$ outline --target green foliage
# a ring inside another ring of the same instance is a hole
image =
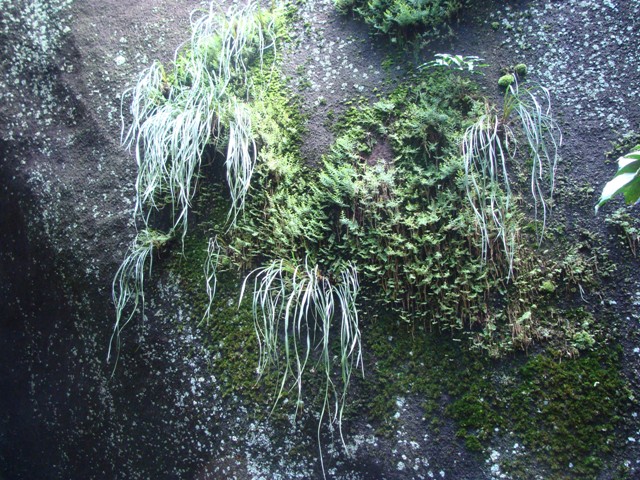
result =
[[[255,162],[256,146],[251,124],[251,111],[246,102],[262,95],[247,73],[251,64],[257,64],[258,70],[264,70],[266,53],[274,55],[278,14],[263,12],[254,5],[232,9],[226,16],[218,12],[212,3],[208,11],[196,11],[192,17],[192,40],[177,52],[172,72],[168,73],[158,61],[140,74],[137,84],[123,95],[123,102],[130,97],[131,124],[121,140],[129,148],[134,148],[137,164],[135,219],[144,225],[126,256],[114,280],[113,296],[116,307],[116,322],[114,332],[115,337],[132,317],[122,322],[123,312],[132,300],[134,313],[143,293],[145,264],[159,238],[165,242],[181,229],[183,241],[187,231],[188,213],[195,191],[195,183],[207,146],[212,142],[216,148],[226,147],[226,170],[231,200],[229,216],[233,224],[244,204]],[[154,232],[151,228],[152,216],[167,204],[171,211],[171,228],[165,233]]]
[[[259,374],[273,387],[276,403],[296,391],[296,409],[303,408],[303,382],[317,369],[323,378],[318,385],[320,419],[329,417],[340,429],[353,368],[362,366],[359,309],[415,329],[447,332],[473,350],[495,356],[517,349],[526,349],[535,341],[547,341],[566,357],[596,348],[591,320],[552,308],[558,297],[572,294],[592,281],[590,264],[578,250],[535,253],[513,194],[508,171],[519,169],[514,147],[519,132],[529,147],[534,206],[542,209],[544,231],[560,139],[549,112],[547,91],[509,87],[503,113],[480,98],[473,84],[455,71],[476,67],[476,57],[439,57],[449,68],[421,72],[379,102],[350,109],[336,128],[336,142],[313,169],[304,162],[299,148],[303,119],[278,69],[275,48],[278,20],[249,6],[226,18],[206,16],[195,22],[191,47],[181,50],[170,74],[157,64],[147,71],[134,89],[132,107],[134,122],[126,140],[136,148],[140,168],[137,212],[146,226],[166,200],[174,213],[170,234],[140,238],[123,264],[113,291],[118,306],[141,298],[144,266],[154,248],[165,243],[180,226],[185,240],[187,213],[196,192],[196,179],[206,150],[214,161],[223,156],[228,198],[204,194],[197,205],[203,232],[182,269],[189,285],[199,284],[202,294],[193,309],[207,321],[206,328],[221,338],[225,361],[239,360],[247,349],[247,330],[253,331],[260,347],[248,355],[258,363]],[[468,447],[479,450],[492,433],[473,424],[497,422],[486,404],[466,398],[469,414],[459,425]],[[252,297],[250,313],[242,302],[236,315],[215,295],[224,288],[218,278],[228,270],[251,271],[240,288],[240,299]],[[400,20],[415,14],[409,9],[428,6],[428,16],[440,16],[457,2],[405,2]],[[231,391],[235,381],[249,398],[254,394],[246,386],[255,376],[252,371],[230,368],[225,384]],[[428,380],[407,376],[430,392],[426,402],[433,409],[436,400]],[[471,393],[477,398],[485,388],[477,385]],[[383,410],[385,400],[372,407]],[[232,332],[223,323],[239,327]]]
[[[521,78],[527,75],[528,71],[528,68],[526,64],[521,63],[514,66],[514,72]]]
[[[492,230],[497,231],[497,239],[501,244],[509,263],[509,274],[512,275],[516,244],[516,225],[512,219],[512,196],[507,166],[513,155],[511,145],[515,145],[515,135],[507,124],[504,128],[502,118],[491,105],[485,102],[481,116],[465,131],[462,141],[462,150],[465,173],[466,194],[474,213],[481,237],[482,257],[485,261],[489,256],[492,249]]]
[[[508,478],[527,479],[534,470],[546,478],[596,478],[620,440],[617,431],[630,404],[628,387],[621,370],[620,351],[607,347],[588,348],[576,359],[558,358],[556,352],[551,350],[528,357],[519,356],[499,362],[492,362],[484,356],[460,348],[457,342],[417,327],[415,331],[407,331],[391,317],[384,317],[363,330],[364,350],[376,364],[376,375],[367,377],[363,395],[364,406],[381,434],[393,434],[397,429],[395,416],[398,397],[417,399],[422,402],[425,431],[434,441],[438,440],[439,419],[448,417],[456,421],[456,433],[471,451],[484,451],[505,441],[523,446],[525,455],[513,455],[500,466]],[[579,326],[584,320],[584,312],[575,311],[575,318],[567,319]]]
[[[227,175],[232,201],[230,215],[233,221],[243,206],[255,162],[255,144],[251,124],[251,113],[247,101],[260,96],[247,72],[250,65],[257,63],[262,68],[265,54],[274,53],[277,30],[276,20],[277,16],[260,11],[253,5],[234,9],[226,16],[217,12],[212,4],[209,10],[192,16],[192,40],[177,53],[173,71],[167,74],[163,66],[156,62],[141,74],[137,84],[123,95],[123,100],[131,96],[131,125],[122,142],[130,148],[134,147],[138,166],[138,176],[136,182],[136,212],[146,226],[153,210],[160,209],[168,197],[173,215],[173,228],[181,227],[186,233],[188,210],[194,194],[194,180],[199,170],[206,145],[212,142],[219,148],[225,147]]]
[[[501,388],[487,382],[475,380],[451,406],[448,411],[459,423],[463,429],[459,434],[487,440],[491,439],[496,428],[514,432],[516,437],[533,455],[528,455],[529,461],[537,461],[553,472],[553,478],[592,478],[602,469],[604,457],[612,453],[616,427],[620,422],[628,402],[626,385],[619,373],[620,367],[618,354],[608,350],[600,350],[573,360],[560,362],[547,355],[535,355]],[[508,470],[514,469],[523,459],[515,459]]]
[[[296,145],[299,131],[288,125],[290,118],[284,111],[288,96],[282,86],[275,85],[266,98],[275,123],[263,121],[280,141],[264,141],[258,155],[268,160],[257,162],[255,184],[247,200],[249,206],[229,244],[239,265],[266,264],[272,260],[289,259],[300,265],[307,256],[328,276],[338,276],[346,264],[354,262],[362,284],[362,305],[392,312],[411,325],[423,322],[433,328],[455,332],[465,331],[470,346],[497,355],[512,349],[527,348],[532,342],[566,334],[547,334],[555,314],[535,305],[569,289],[582,290],[587,273],[567,274],[571,266],[550,256],[544,262],[537,260],[534,252],[524,246],[523,219],[502,180],[506,178],[506,163],[516,161],[511,149],[494,169],[499,177],[491,179],[481,167],[466,176],[459,146],[470,126],[478,125],[486,107],[497,125],[489,142],[514,142],[511,124],[483,102],[478,101],[473,85],[450,70],[421,72],[390,95],[374,104],[352,108],[337,126],[335,143],[316,170],[305,166]],[[484,241],[472,203],[465,198],[471,174],[479,187],[474,199],[486,194],[485,213],[491,219],[500,213],[497,206],[506,205],[503,230],[492,220],[486,224]],[[561,253],[557,257],[573,258],[575,266],[586,264],[580,254]],[[504,124],[507,128],[508,139],[498,133]],[[550,285],[564,285],[549,292]]]
[[[460,11],[463,3],[459,0],[334,0],[335,7],[342,14],[351,11],[359,16],[378,32],[390,36],[394,39],[404,39],[411,38],[417,35],[434,37],[444,31],[452,17]]]
[[[144,310],[144,284],[145,272],[148,264],[149,273],[151,273],[154,249],[160,248],[171,239],[172,233],[165,234],[148,228],[139,231],[129,248],[123,262],[117,271],[112,284],[112,296],[116,310],[116,318],[106,360],[110,360],[111,353],[115,341],[116,357],[119,349],[121,332],[137,312],[140,305]],[[128,308],[130,313],[125,314]]]
[[[504,118],[508,119],[511,115],[515,115],[519,121],[521,129],[525,137],[531,164],[530,183],[531,195],[534,201],[534,218],[538,220],[542,211],[541,227],[538,232],[538,239],[542,239],[552,204],[555,187],[555,177],[559,155],[559,149],[563,141],[562,133],[552,114],[550,92],[543,86],[520,87],[517,83],[508,87],[504,103]]]
[[[259,343],[259,358],[258,373],[262,375],[274,366],[281,374],[280,385],[277,398],[281,397],[287,384],[288,377],[292,374],[297,392],[297,409],[302,403],[302,379],[315,344],[320,344],[320,358],[317,363],[325,378],[323,406],[320,415],[320,425],[325,414],[329,415],[332,422],[337,423],[342,438],[342,417],[353,367],[362,367],[361,345],[356,300],[359,286],[356,269],[351,265],[340,272],[340,281],[336,284],[323,274],[317,265],[311,267],[306,258],[304,264],[298,265],[285,260],[274,261],[251,272],[244,280],[240,295],[241,304],[249,280],[253,279],[253,296],[252,307],[255,330]],[[340,315],[340,343],[339,352],[342,389],[338,388],[332,374],[333,360],[330,350],[331,330],[336,312]],[[318,331],[321,339],[315,339]],[[280,366],[282,358],[284,365]]]
[[[444,53],[446,54],[435,54],[436,59],[425,63],[419,66],[419,68],[440,67],[445,67],[462,71],[474,72],[476,68],[483,68],[489,65],[482,63],[484,61],[480,57],[474,56],[453,55]]]
[[[509,261],[509,270],[512,274],[516,242],[516,228],[512,219],[514,215],[508,164],[515,159],[518,148],[518,137],[512,128],[511,117],[515,116],[519,122],[527,144],[531,163],[530,183],[536,221],[542,209],[542,220],[537,239],[541,242],[546,226],[555,187],[555,175],[558,159],[558,150],[562,142],[562,135],[551,113],[549,91],[543,87],[520,88],[517,83],[509,85],[505,96],[503,112],[499,114],[487,101],[481,106],[479,119],[465,131],[462,141],[467,197],[475,215],[482,241],[482,258],[487,259],[490,249],[491,237],[489,226],[496,229],[505,254]]]
[[[614,227],[620,240],[629,247],[630,250],[634,257],[637,257],[638,247],[640,243],[640,220],[635,216],[631,216],[627,208],[620,208],[615,211],[605,219],[606,223]]]
[[[640,198],[640,144],[629,153],[623,156],[618,159],[618,170],[611,181],[608,182],[603,189],[600,199],[596,207],[596,214],[600,207],[606,203],[613,197],[619,194],[623,194],[626,204],[636,203]]]
[[[604,456],[613,453],[616,436],[615,429],[620,423],[629,402],[627,388],[619,373],[620,367],[620,352],[608,350],[599,350],[574,360],[561,362],[547,356],[539,355],[529,360],[520,372],[521,379],[516,391],[507,392],[508,398],[506,405],[517,414],[512,427],[519,431],[526,447],[540,454],[542,460],[554,473],[554,478],[592,478],[602,469]]]

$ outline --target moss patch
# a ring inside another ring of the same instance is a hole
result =
[[[419,330],[412,333],[401,326],[394,328],[377,323],[366,329],[367,351],[371,353],[374,370],[369,373],[364,396],[371,395],[366,405],[369,414],[378,421],[380,433],[395,431],[396,398],[412,395],[421,400],[425,415],[425,428],[436,432],[443,416],[455,419],[457,426],[457,434],[470,451],[483,451],[500,440],[506,432],[513,432],[507,441],[523,445],[526,453],[504,462],[501,469],[513,478],[530,478],[531,469],[546,469],[556,478],[594,478],[606,463],[615,446],[620,442],[619,428],[624,414],[630,403],[628,387],[621,374],[620,350],[609,347],[602,347],[573,359],[560,359],[551,351],[507,361],[491,362],[484,357],[461,351],[454,340]]]

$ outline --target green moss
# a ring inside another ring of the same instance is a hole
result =
[[[638,248],[640,244],[640,221],[636,215],[631,215],[630,207],[624,207],[616,210],[605,218],[605,222],[612,228],[621,244],[629,249],[632,255],[637,258]]]
[[[502,88],[507,88],[515,82],[515,78],[513,74],[506,74],[501,77],[500,77],[498,81],[498,85]]]
[[[495,428],[514,432],[515,438],[523,443],[529,454],[518,461],[533,465],[539,463],[549,468],[554,474],[554,478],[581,478],[598,474],[617,439],[615,432],[626,406],[628,394],[625,383],[620,373],[619,352],[608,350],[599,350],[578,359],[559,361],[545,354],[536,355],[514,373],[514,383],[504,388],[484,383],[467,385],[469,392],[456,400],[448,411],[465,429],[464,435],[488,434],[487,438],[491,438]],[[485,406],[484,398],[492,398]]]
[[[250,102],[258,158],[244,212],[234,229],[228,232],[226,188],[220,172],[204,170],[201,190],[193,210],[197,225],[186,238],[183,255],[176,252],[171,264],[189,297],[196,319],[201,318],[207,305],[203,269],[209,237],[217,234],[224,256],[213,314],[202,327],[204,338],[215,354],[211,368],[223,397],[238,397],[269,410],[279,389],[277,371],[266,373],[260,384],[255,372],[258,357],[252,313],[247,305],[236,308],[241,273],[277,258],[320,265],[322,274],[333,281],[347,262],[356,263],[361,281],[361,304],[367,363],[376,367],[359,386],[359,402],[378,423],[380,432],[393,432],[398,398],[411,395],[419,397],[425,416],[425,428],[437,431],[446,416],[456,421],[460,439],[470,451],[482,451],[500,431],[515,431],[538,462],[557,472],[568,460],[576,465],[576,472],[597,472],[618,421],[624,389],[612,357],[602,348],[575,360],[557,360],[596,348],[592,317],[583,310],[561,310],[556,303],[594,282],[593,269],[579,250],[559,245],[556,251],[535,252],[534,236],[522,231],[514,265],[518,275],[506,281],[507,263],[499,248],[491,251],[489,263],[482,261],[474,216],[468,204],[459,147],[461,136],[483,111],[485,101],[472,83],[451,72],[422,72],[373,105],[358,99],[336,127],[336,143],[314,169],[304,163],[299,147],[304,122],[277,68],[251,72],[253,84],[262,94]],[[545,354],[500,365],[486,358],[529,347],[536,341],[547,341],[558,355]],[[305,377],[308,405],[321,408],[323,371]],[[559,414],[582,410],[571,426]],[[533,432],[530,420],[542,412],[541,427]],[[523,226],[523,215],[516,212],[509,220]],[[612,401],[591,396],[588,385]]]
[[[620,350],[601,349],[573,360],[561,361],[542,355],[534,356],[519,372],[519,383],[516,389],[507,392],[507,404],[514,415],[512,426],[523,440],[525,446],[540,456],[558,478],[575,478],[595,476],[601,469],[607,456],[613,453],[617,438],[616,429],[627,406],[629,394],[620,372]]]
[[[432,421],[447,415],[457,423],[457,435],[470,451],[482,451],[500,439],[504,432],[514,432],[510,440],[525,446],[524,454],[502,465],[510,478],[528,478],[532,469],[550,472],[548,479],[595,478],[621,440],[617,432],[629,403],[629,391],[621,372],[620,351],[611,347],[600,348],[573,359],[559,359],[551,351],[526,358],[522,357],[505,362],[495,363],[477,355],[461,351],[453,340],[419,330],[412,333],[401,326],[390,328],[388,321],[383,327],[378,322],[366,330],[367,348],[377,369],[370,372],[364,396],[371,395],[368,412],[380,425],[380,432],[394,432],[396,398],[411,396],[422,400],[427,428],[432,429]],[[453,399],[447,406],[446,398]]]
[[[526,64],[520,63],[521,64],[517,64],[514,68],[514,72],[520,77],[523,77],[527,75],[528,71],[528,68]]]

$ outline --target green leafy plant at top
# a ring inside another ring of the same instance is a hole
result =
[[[462,7],[462,2],[458,0],[334,0],[334,4],[337,10],[343,14],[353,12],[359,16],[379,33],[390,35],[393,41],[410,39],[416,36],[434,37],[445,31],[449,21]]]
[[[234,221],[243,204],[255,163],[255,148],[248,101],[261,95],[252,87],[252,80],[247,74],[250,65],[256,62],[262,67],[265,53],[275,54],[276,16],[260,10],[253,4],[233,9],[226,16],[217,12],[212,4],[207,12],[194,11],[191,24],[192,32],[191,41],[176,52],[174,71],[168,75],[161,64],[156,62],[141,74],[135,86],[123,95],[123,100],[131,96],[131,124],[122,142],[129,148],[134,148],[138,165],[138,174],[136,182],[136,212],[146,226],[152,210],[162,207],[167,198],[173,212],[173,228],[181,227],[186,232],[189,206],[195,192],[195,177],[198,173],[206,146],[212,142],[217,148],[226,147],[226,168],[232,203],[230,217]]]

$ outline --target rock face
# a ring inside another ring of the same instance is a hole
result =
[[[50,1],[0,0],[0,104],[0,392],[0,478],[321,478],[314,417],[307,413],[300,422],[294,416],[276,425],[237,398],[223,398],[207,365],[216,362],[216,352],[204,347],[174,277],[159,268],[149,287],[152,292],[144,320],[130,325],[117,368],[105,362],[113,321],[110,282],[135,231],[131,216],[136,161],[120,147],[120,94],[153,59],[169,60],[188,34],[189,14],[200,2],[173,0],[129,2],[118,0]],[[455,44],[438,46],[449,52],[480,55],[496,66],[525,61],[539,78],[556,88],[557,101],[571,100],[563,109],[569,135],[566,150],[574,168],[585,165],[591,182],[609,177],[600,164],[584,160],[601,158],[618,132],[637,128],[640,121],[637,45],[639,33],[631,24],[640,14],[640,1],[579,2],[572,0],[565,3],[534,1],[523,16],[518,9],[482,7],[481,18],[467,19]],[[397,432],[381,438],[367,422],[356,418],[349,423],[349,444],[354,456],[347,456],[330,433],[322,434],[329,478],[500,478],[499,453],[494,450],[487,459],[468,452],[455,435],[455,424],[445,421],[437,436],[423,427],[419,399],[397,398]],[[330,143],[324,123],[329,110],[341,111],[345,100],[381,84],[383,56],[361,26],[336,15],[329,0],[307,2],[299,8],[310,28],[299,34],[300,43],[288,51],[291,72],[305,61],[311,88],[303,92],[311,118],[306,153],[315,158]],[[616,461],[637,475],[639,450],[631,444]],[[632,343],[625,343],[632,388],[638,360]],[[494,34],[488,25],[497,19],[506,34]],[[569,227],[594,225],[569,219]],[[577,208],[595,203],[595,194]],[[628,304],[620,312],[633,311]]]

